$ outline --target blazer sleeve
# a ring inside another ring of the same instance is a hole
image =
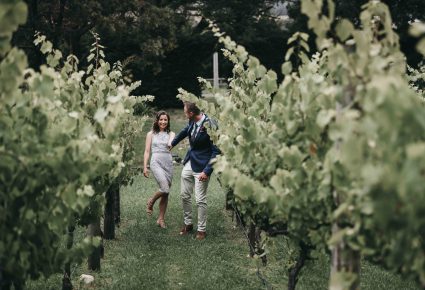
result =
[[[211,157],[207,165],[204,169],[203,172],[209,176],[212,174],[213,170],[212,163],[211,165],[211,160],[213,160],[217,155],[221,154],[221,152],[219,148],[215,145],[214,145],[211,140],[212,152]]]
[[[171,143],[171,144],[173,147],[175,146],[181,141],[188,136],[190,127],[191,124],[189,122],[188,125],[180,131],[180,133],[176,136],[175,137]]]

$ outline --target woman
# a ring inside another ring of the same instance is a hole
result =
[[[144,168],[143,173],[145,177],[149,178],[149,171],[147,166],[151,150],[152,152],[152,157],[150,163],[150,168],[160,188],[147,202],[146,209],[148,216],[152,215],[154,203],[160,198],[159,211],[159,216],[156,223],[162,228],[166,228],[165,222],[164,218],[168,202],[168,197],[172,181],[173,169],[172,157],[169,148],[171,146],[171,142],[176,134],[170,131],[170,119],[169,114],[164,111],[157,112],[157,114],[151,131],[146,135],[146,143],[144,155]]]

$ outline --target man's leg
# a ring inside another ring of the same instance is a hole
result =
[[[200,173],[194,173],[195,181],[195,198],[198,210],[198,226],[197,231],[200,232],[206,232],[207,214],[207,191],[209,180],[205,181],[199,181],[199,177]]]
[[[181,196],[183,208],[184,216],[184,221],[185,225],[192,225],[192,209],[191,196],[193,192],[194,181],[193,172],[189,162],[187,162],[182,171],[181,176]]]

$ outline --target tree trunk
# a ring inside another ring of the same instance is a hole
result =
[[[114,193],[114,220],[115,224],[119,227],[120,221],[120,186],[118,185],[116,190]]]
[[[115,203],[115,193],[118,189],[119,187],[116,183],[112,183],[106,192],[106,202],[104,212],[104,238],[108,240],[115,239],[115,217],[114,213]]]
[[[308,256],[309,250],[309,248],[302,241],[299,243],[300,249],[300,251],[296,262],[294,266],[289,269],[288,274],[288,290],[295,290],[297,282],[298,282],[299,274],[301,271],[302,267],[303,267]]]
[[[263,266],[267,266],[267,257],[262,247],[261,246],[261,229],[257,227],[256,226],[255,233],[255,247],[257,254],[261,256],[261,258]]]
[[[235,225],[236,227],[240,227],[244,226],[244,223],[240,217],[239,217],[237,212],[235,210],[234,213],[235,217],[236,215],[236,220]]]
[[[360,289],[360,253],[350,248],[342,238],[337,244],[331,246],[331,269],[329,290],[356,290]],[[339,225],[340,220],[337,219],[332,222],[332,236],[336,235],[341,229]],[[336,209],[341,203],[341,197],[336,190],[332,189],[334,202]],[[337,144],[337,150],[339,150],[339,144]],[[337,107],[337,113],[339,108]]]
[[[225,209],[227,210],[231,210],[233,209],[232,204],[233,200],[234,196],[233,198],[233,193],[231,189],[227,189],[225,197]]]
[[[62,281],[62,290],[72,290],[73,288],[71,280],[71,264],[72,263],[68,262],[65,264],[64,275]],[[67,244],[66,246],[68,250],[72,248],[73,246],[74,238],[75,224],[73,221],[68,228],[67,239]]]
[[[244,221],[243,221],[241,216],[233,200],[231,204],[233,212],[233,214],[236,219],[236,223],[235,224],[236,227],[244,227],[245,225]]]
[[[28,8],[28,16],[27,23],[32,31],[32,37],[38,29],[39,16],[38,13],[38,0],[31,0],[27,2]]]
[[[67,41],[70,48],[70,53],[74,55],[79,59],[82,59],[86,54],[86,52],[82,45],[82,43],[81,38],[93,28],[95,27],[95,21],[92,21],[92,23],[84,25],[82,27],[72,30],[69,29],[64,31],[64,34],[68,35],[69,37]]]
[[[360,267],[361,265],[360,258],[361,260],[360,253],[351,249],[346,245],[344,241],[341,241],[331,249],[331,263],[330,290],[356,290],[360,289]],[[335,222],[332,227],[333,235],[340,230],[339,226]]]
[[[254,257],[255,253],[256,235],[256,230],[255,225],[254,223],[250,223],[248,235],[249,241],[250,257]]]
[[[62,35],[63,25],[64,13],[67,0],[60,0],[59,3],[59,13],[54,24],[54,31],[53,44],[55,48],[59,48],[60,38],[61,40]]]
[[[6,275],[0,264],[0,289],[8,290],[11,289],[12,284],[10,280],[11,279],[7,279]]]
[[[91,270],[100,270],[101,268],[100,261],[102,253],[102,248],[101,250],[102,245],[99,246],[94,248],[93,252],[89,255],[88,260],[88,269]],[[95,237],[101,237],[101,235],[100,218],[96,218],[98,219],[94,222],[88,225],[87,234],[90,239],[92,239]]]
[[[14,289],[17,290],[23,290],[25,288],[25,284],[24,281],[20,280],[18,281],[14,281]]]
[[[256,227],[254,223],[250,223],[249,231],[248,233],[249,243],[250,253],[250,257],[254,257],[254,255],[262,256],[261,257],[261,258],[263,266],[267,266],[267,256],[263,255],[264,251],[261,246],[261,229],[257,227]]]
[[[329,290],[356,290],[360,289],[360,253],[349,248],[349,247],[342,238],[337,244],[331,247],[331,269]],[[336,105],[336,123],[341,122],[340,118],[343,107],[348,105],[354,98],[355,89],[349,85],[346,89],[344,104],[337,102]],[[339,194],[335,188],[332,180],[331,185],[334,203],[335,203],[335,210],[340,205],[344,196]],[[332,235],[337,234],[341,229],[338,223],[341,221],[337,219],[332,223]],[[336,152],[339,153],[341,145],[341,141],[337,140],[335,144]],[[333,176],[331,176],[331,177],[333,181]]]
[[[39,68],[43,62],[44,57],[40,50],[34,46],[32,42],[34,38],[35,31],[40,31],[40,20],[38,8],[38,0],[29,0],[28,3],[28,20],[27,24],[31,32],[30,35],[30,39],[29,43],[32,48],[28,52],[28,60],[31,67],[39,71]]]
[[[19,290],[24,289],[25,283],[21,278],[17,278],[15,274],[15,276],[7,274],[2,268],[1,264],[0,267],[0,289],[3,290],[7,290],[12,289]]]

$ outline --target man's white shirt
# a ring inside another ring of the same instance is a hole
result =
[[[198,133],[200,129],[202,124],[204,121],[206,117],[205,114],[202,113],[202,116],[200,120],[196,122],[196,127],[195,126],[194,124],[191,135],[192,138],[195,138]],[[196,132],[195,129],[195,127],[196,128]]]

